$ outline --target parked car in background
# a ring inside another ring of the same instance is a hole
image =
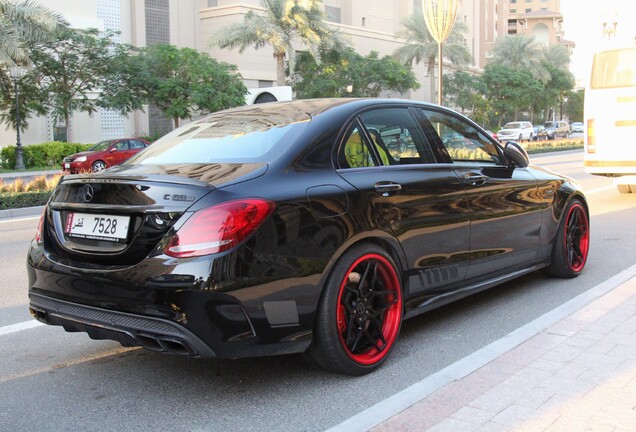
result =
[[[147,141],[139,138],[124,138],[120,139],[107,140],[97,143],[86,151],[78,153],[68,156],[63,159],[62,166],[62,171],[72,174],[76,174],[100,171],[109,167],[117,165],[144,149],[151,144]]]
[[[573,133],[583,133],[584,131],[584,126],[582,122],[573,122],[570,126],[570,131]]]
[[[548,134],[544,126],[542,125],[536,125],[534,126],[533,127],[534,131],[533,140],[535,141],[548,140]]]
[[[565,121],[546,121],[543,126],[544,126],[547,132],[549,139],[568,138],[570,132],[570,128],[569,124]]]
[[[498,137],[502,142],[508,140],[516,140],[520,141],[525,140],[532,140],[534,136],[534,131],[533,127],[531,123],[527,121],[518,121],[506,123],[503,127],[497,134]]]
[[[541,268],[552,276],[571,278],[580,274],[586,262],[590,242],[586,199],[575,180],[531,165],[524,149],[516,142],[499,143],[468,117],[436,105],[392,99],[315,99],[255,105],[216,112],[176,129],[124,163],[99,173],[63,177],[50,197],[27,257],[30,311],[37,320],[88,334],[95,339],[113,339],[126,346],[142,346],[152,351],[191,357],[233,358],[306,352],[311,359],[328,370],[354,375],[368,374],[382,365],[395,345],[403,320]]]

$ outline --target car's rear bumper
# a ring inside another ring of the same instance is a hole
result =
[[[215,353],[202,341],[184,327],[168,320],[114,311],[68,302],[37,294],[31,293],[29,309],[34,318],[47,324],[63,326],[68,332],[85,332],[93,339],[103,339],[116,340],[124,346],[142,346],[150,350],[173,354],[200,357],[216,357]]]

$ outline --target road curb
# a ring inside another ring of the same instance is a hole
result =
[[[36,207],[30,207],[10,209],[4,210],[0,210],[0,220],[25,217],[37,216],[41,215],[44,208],[44,206],[38,206]]]
[[[325,432],[365,432],[405,410],[440,389],[453,382],[465,377],[535,336],[556,323],[580,310],[589,304],[622,285],[636,276],[636,264],[539,317],[525,325],[439,371],[429,376],[352,417],[330,428]]]

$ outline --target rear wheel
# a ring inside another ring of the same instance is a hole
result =
[[[578,276],[585,266],[589,250],[589,218],[586,210],[582,203],[577,199],[573,199],[567,207],[556,237],[553,247],[551,262],[550,266],[546,270],[548,274],[558,277],[570,278]]]
[[[380,248],[373,245],[359,245],[345,253],[333,270],[325,287],[319,306],[315,327],[313,343],[308,352],[313,362],[330,371],[358,376],[374,371],[385,361],[394,345],[401,327],[403,306],[401,285],[395,264],[389,255]]]
[[[106,166],[105,162],[101,161],[97,161],[92,164],[92,171],[94,172],[98,172],[105,169],[106,167]]]

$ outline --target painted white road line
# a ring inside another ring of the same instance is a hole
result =
[[[3,336],[12,333],[33,328],[38,327],[44,325],[44,324],[34,319],[34,320],[19,323],[6,326],[0,327],[0,336]]]

